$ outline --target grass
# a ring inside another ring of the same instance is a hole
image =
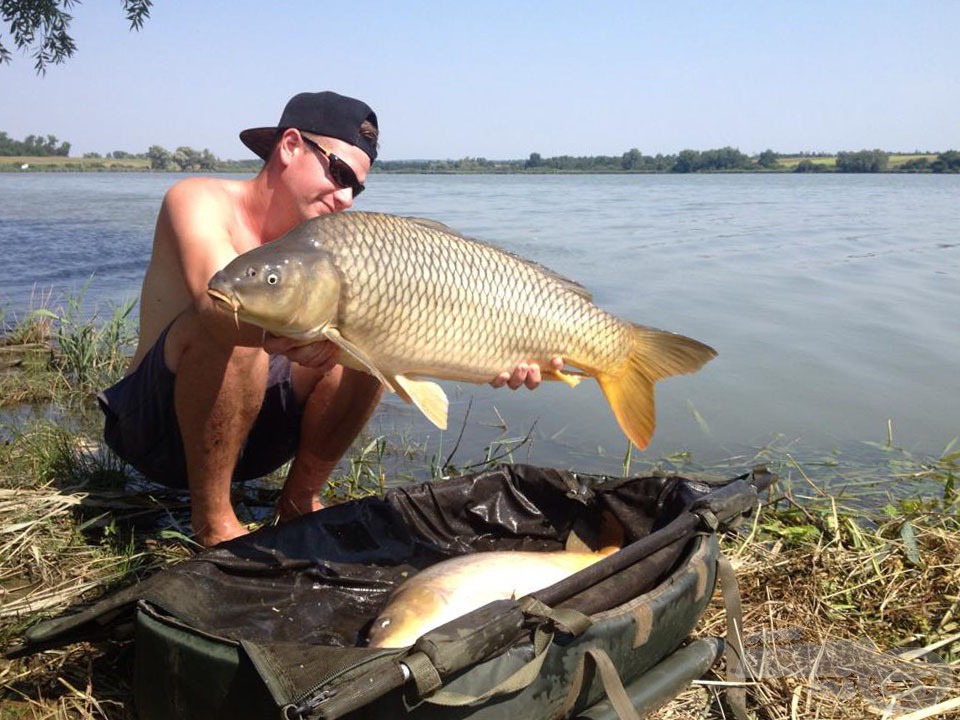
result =
[[[894,169],[902,165],[911,160],[920,159],[927,159],[930,163],[936,160],[938,156],[937,154],[889,154],[889,168]]]
[[[797,155],[793,156],[785,155],[778,158],[779,169],[793,171],[801,161],[807,160],[815,165],[819,165],[832,170],[835,169],[836,157],[832,155],[808,157]],[[902,154],[890,153],[888,157],[888,169],[894,170],[911,160],[924,158],[931,162],[937,159],[937,154]]]
[[[960,447],[954,442],[935,458],[919,457],[897,446],[891,429],[889,440],[871,447],[880,460],[870,466],[834,453],[818,458],[798,458],[793,444],[784,439],[708,468],[697,468],[684,452],[652,463],[625,453],[622,467],[634,475],[659,470],[686,473],[701,470],[730,477],[760,462],[781,476],[759,513],[721,538],[724,551],[735,564],[743,598],[743,629],[754,675],[746,685],[748,707],[761,719],[958,717],[948,704],[960,694]],[[24,317],[7,321],[0,349],[0,423],[0,646],[15,643],[32,623],[101,596],[193,554],[186,497],[145,483],[99,444],[100,420],[92,392],[121,374],[133,335],[130,308],[123,306],[103,314],[83,312],[82,295],[54,305],[48,297]],[[0,718],[133,718],[129,645],[83,643],[14,661],[0,660]],[[476,460],[457,460],[461,438],[452,434],[432,453],[395,433],[362,438],[331,481],[324,499],[330,502],[379,493],[400,480],[393,468],[399,460],[420,467],[414,476],[435,478],[472,470],[487,463],[514,460],[533,433],[511,433],[505,425],[504,436]],[[706,678],[655,714],[659,720],[725,717],[716,697],[723,678]],[[283,469],[268,479],[236,489],[234,500],[241,518],[253,525],[271,522]],[[697,634],[723,634],[724,616],[718,600],[702,620]],[[19,396],[21,386],[39,389]]]
[[[2,156],[0,160],[0,170],[21,170],[24,163],[32,168],[47,169],[85,170],[96,169],[125,170],[149,170],[151,165],[150,160],[141,158],[110,159],[102,158],[76,158],[57,156],[38,157],[30,156]]]
[[[136,337],[130,318],[135,300],[110,309],[106,320],[101,321],[98,311],[88,316],[83,309],[84,288],[76,295],[67,297],[55,308],[49,295],[40,298],[37,305],[20,320],[15,319],[0,340],[0,408],[28,403],[75,406],[81,405],[100,389],[121,376],[127,362],[127,354]]]

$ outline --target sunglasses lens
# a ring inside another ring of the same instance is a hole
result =
[[[358,196],[366,187],[359,181],[353,169],[343,160],[333,153],[328,151],[311,139],[302,135],[304,141],[319,151],[328,161],[330,176],[336,184],[343,188],[351,187],[354,198]]]
[[[328,156],[330,163],[331,176],[336,183],[342,187],[351,187],[354,197],[358,196],[365,188],[358,180],[354,172],[347,163],[335,155],[331,153]]]

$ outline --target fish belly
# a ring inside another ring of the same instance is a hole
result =
[[[606,557],[603,553],[558,551],[554,552],[496,551],[471,554],[444,561],[426,569],[401,585],[396,591],[372,626],[371,644],[380,647],[398,647],[410,644],[423,634],[493,601],[523,596],[553,584]]]

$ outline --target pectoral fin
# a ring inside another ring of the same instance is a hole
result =
[[[346,355],[342,360],[343,365],[367,372],[375,377],[388,389],[392,392],[397,392],[396,385],[389,380],[362,349],[344,338],[336,328],[328,327],[323,329],[322,334],[325,338],[337,345]]]
[[[448,422],[448,400],[443,390],[437,383],[423,380],[414,380],[403,375],[398,375],[393,378],[399,395],[417,406],[431,422],[441,429],[446,429]]]
[[[564,382],[570,387],[576,387],[583,377],[587,376],[583,373],[579,372],[554,370],[543,370],[542,375],[543,379],[550,380],[558,380]]]

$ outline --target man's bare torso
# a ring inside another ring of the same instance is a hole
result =
[[[127,372],[132,372],[154,345],[160,335],[181,312],[205,296],[206,280],[217,270],[239,254],[260,244],[261,240],[244,221],[243,205],[250,188],[250,181],[231,181],[212,178],[192,178],[176,184],[167,194],[157,222],[151,257],[143,282],[140,299],[140,331],[138,345]],[[179,217],[176,226],[170,217]],[[188,275],[185,267],[193,268]]]

